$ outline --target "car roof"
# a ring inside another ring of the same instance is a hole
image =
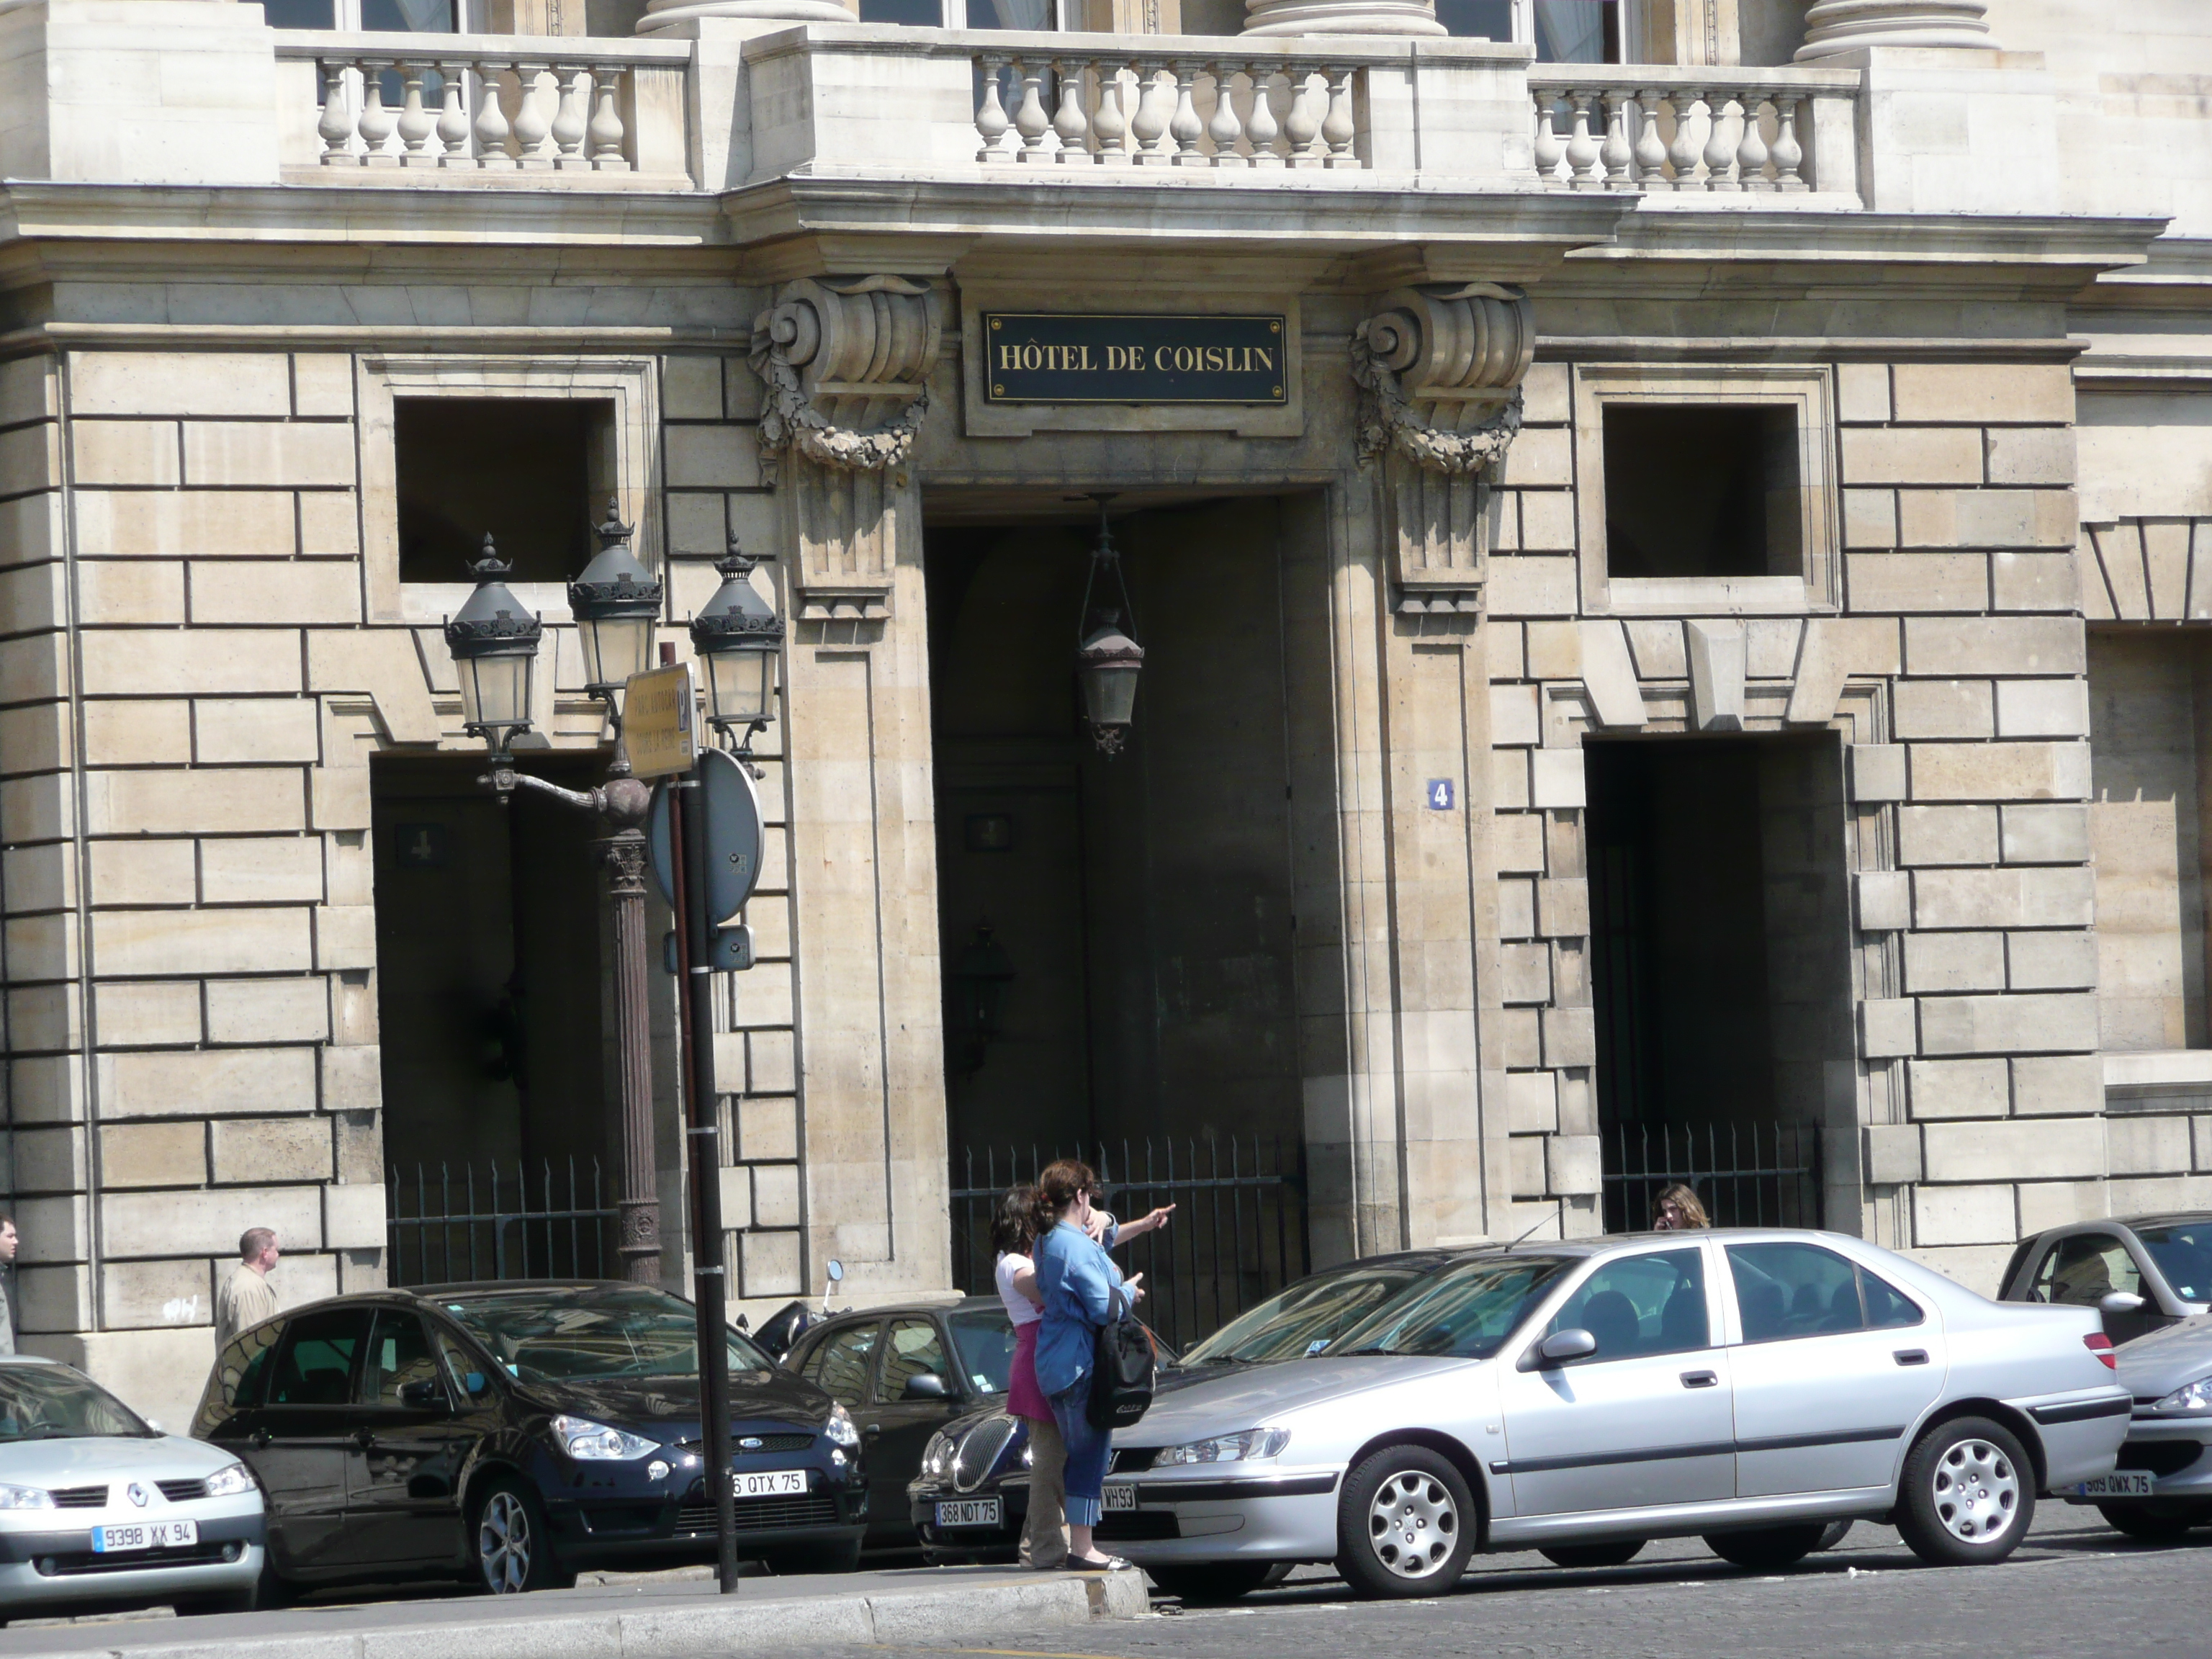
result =
[[[53,1366],[59,1365],[63,1363],[42,1355],[19,1352],[0,1356],[0,1364],[17,1364]]]

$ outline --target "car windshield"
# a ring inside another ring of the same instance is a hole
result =
[[[1484,1358],[1493,1355],[1571,1262],[1558,1257],[1511,1255],[1474,1259],[1413,1285],[1329,1345],[1325,1355],[1389,1354]]]
[[[441,1305],[480,1340],[510,1376],[529,1382],[697,1376],[696,1315],[693,1305],[665,1292],[642,1288],[548,1291],[538,1296],[512,1293],[447,1300]],[[729,1332],[729,1365],[733,1371],[772,1370],[774,1362],[744,1337]]]
[[[30,1441],[87,1437],[149,1437],[157,1433],[117,1400],[76,1371],[57,1365],[12,1364],[0,1367],[0,1444]]]
[[[2136,1227],[2136,1233],[2176,1294],[2190,1301],[2212,1300],[2212,1217],[2187,1222]]]
[[[1343,1269],[1302,1280],[1249,1310],[1185,1353],[1182,1364],[1191,1365],[1230,1362],[1254,1364],[1297,1358],[1320,1352],[1335,1338],[1418,1280],[1436,1271],[1435,1263],[1403,1262]]]
[[[946,1317],[959,1369],[975,1390],[987,1394],[998,1394],[1008,1391],[1016,1339],[1014,1328],[1003,1306],[960,1310]]]

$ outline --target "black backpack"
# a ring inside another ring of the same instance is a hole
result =
[[[1140,1420],[1149,1407],[1153,1395],[1156,1359],[1150,1332],[1131,1312],[1119,1289],[1115,1290],[1113,1315],[1096,1334],[1094,1370],[1086,1415],[1092,1426],[1107,1431],[1128,1428]]]

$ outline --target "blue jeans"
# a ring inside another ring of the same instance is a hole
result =
[[[1094,1426],[1088,1419],[1087,1407],[1092,1379],[1087,1376],[1066,1390],[1048,1398],[1066,1447],[1065,1480],[1065,1515],[1068,1524],[1095,1527],[1101,1518],[1103,1480],[1109,1460],[1111,1431]]]

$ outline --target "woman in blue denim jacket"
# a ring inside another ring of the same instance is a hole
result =
[[[1125,1310],[1140,1297],[1139,1273],[1125,1280],[1103,1249],[1085,1231],[1098,1181],[1093,1170],[1077,1160],[1060,1160],[1043,1170],[1036,1181],[1041,1211],[1054,1220],[1033,1249],[1036,1280],[1043,1295],[1043,1316],[1035,1352],[1035,1370],[1066,1444],[1065,1502],[1071,1540],[1066,1564],[1070,1568],[1099,1570],[1122,1564],[1096,1551],[1092,1534],[1100,1516],[1110,1434],[1090,1423],[1087,1411],[1098,1331],[1114,1318],[1117,1299]]]

